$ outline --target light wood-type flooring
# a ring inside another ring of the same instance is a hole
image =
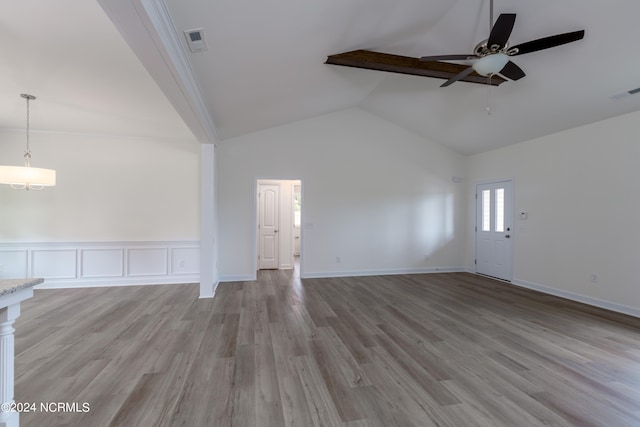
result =
[[[198,285],[171,285],[36,291],[35,297],[22,304],[22,315],[16,323],[16,402],[88,402],[90,412],[22,413],[22,426],[125,426],[130,427],[183,426],[245,426],[454,427],[602,426],[607,427],[640,426],[640,320],[573,303],[467,273],[300,280],[290,271],[261,271],[257,282],[221,283],[214,299],[198,299]]]

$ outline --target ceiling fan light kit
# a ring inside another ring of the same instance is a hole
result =
[[[487,55],[475,61],[472,66],[473,70],[477,73],[485,77],[487,77],[499,73],[505,66],[509,61],[509,59],[507,55],[503,53],[497,53],[495,54]]]

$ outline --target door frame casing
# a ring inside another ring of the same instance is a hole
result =
[[[258,232],[257,228],[258,218],[258,193],[259,181],[299,181],[301,188],[301,204],[302,208],[301,213],[301,223],[304,223],[304,203],[304,180],[299,177],[284,177],[262,176],[254,176],[253,183],[253,228],[252,232],[253,246],[253,259],[252,263],[253,267],[253,280],[257,280],[258,262],[258,256],[259,252],[258,243]],[[304,227],[301,227],[300,244],[301,248],[300,255],[300,277],[303,277],[304,261]]]
[[[474,260],[478,260],[478,234],[476,230],[480,225],[478,222],[478,204],[481,200],[477,197],[478,191],[478,186],[483,185],[511,181],[511,200],[510,204],[511,210],[511,236],[512,240],[510,246],[510,258],[511,262],[509,279],[504,279],[496,278],[492,276],[487,276],[477,272],[477,265],[474,261],[473,272],[484,277],[491,277],[497,280],[502,280],[508,282],[513,282],[515,262],[515,237],[516,231],[515,222],[516,218],[515,211],[515,177],[510,177],[506,178],[474,181],[473,194],[474,242]]]

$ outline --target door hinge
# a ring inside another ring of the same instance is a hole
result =
[[[476,201],[478,199],[478,195],[476,192],[475,197]]]
[[[260,255],[259,254],[257,258],[258,258],[259,261],[260,259]]]
[[[475,259],[474,262],[475,265],[477,265],[477,259]]]
[[[475,232],[477,232],[477,226],[475,226]]]

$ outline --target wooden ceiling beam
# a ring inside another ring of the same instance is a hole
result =
[[[443,79],[447,80],[469,67],[465,65],[436,61],[421,61],[417,58],[408,57],[365,50],[357,50],[328,56],[325,63],[328,64],[383,71],[404,74]],[[472,83],[487,85],[487,78],[474,72],[460,80]],[[491,84],[497,86],[507,81],[498,75],[491,78]]]

